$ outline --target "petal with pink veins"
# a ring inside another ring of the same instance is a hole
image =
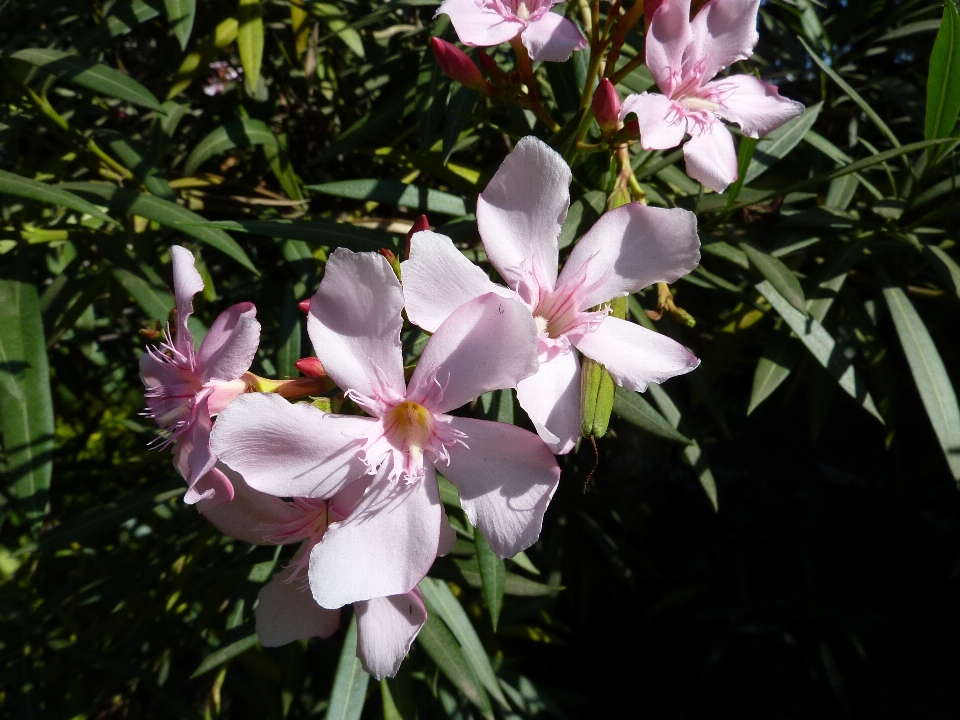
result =
[[[219,416],[212,434],[212,445],[220,459],[231,468],[241,474],[251,488],[274,496],[330,498],[352,481],[363,476],[368,470],[357,454],[365,441],[364,436],[376,422],[370,418],[327,414],[310,405],[302,403],[292,404],[276,394],[251,393],[238,398]]]
[[[395,676],[414,639],[426,620],[427,612],[419,589],[414,589],[405,594],[374,598],[370,600],[357,602],[354,607],[357,619],[357,655],[364,670],[377,680]]]
[[[510,557],[534,544],[539,536],[545,511],[558,485],[560,470],[552,453],[537,435],[510,424],[458,417],[452,417],[450,427],[464,433],[466,446],[458,444],[449,446],[450,461],[448,467],[441,468],[445,476],[457,487],[462,506],[472,524],[480,530],[498,557]]]
[[[217,457],[210,447],[211,428],[213,424],[208,411],[207,398],[203,398],[196,406],[193,411],[194,417],[189,429],[179,437],[175,451],[175,464],[178,470],[191,489],[200,478],[209,472],[217,461]]]
[[[690,0],[665,0],[654,12],[648,30],[645,43],[645,54],[646,62],[659,88],[665,95],[670,96],[679,83],[684,53],[691,39],[691,32],[689,18]]]
[[[565,288],[568,284],[581,283],[579,288],[570,287],[576,294],[578,310],[584,310],[615,298],[630,294],[658,282],[673,282],[694,270],[700,261],[700,245],[695,214],[687,210],[658,208],[631,203],[606,212],[576,245],[565,265],[558,281],[558,287]]]
[[[265,647],[278,647],[297,640],[315,637],[326,638],[336,633],[340,623],[340,609],[331,610],[320,607],[313,598],[305,578],[293,578],[299,565],[295,557],[287,568],[273,577],[258,593],[258,605],[255,611],[255,628],[261,645]],[[297,556],[308,547],[304,543]]]
[[[171,253],[173,269],[173,280],[177,314],[176,323],[177,333],[174,345],[178,351],[188,356],[193,350],[193,339],[186,322],[193,313],[193,297],[204,289],[204,284],[202,278],[195,267],[195,259],[192,253],[182,246],[171,246]]]
[[[629,112],[636,114],[640,128],[640,142],[642,147],[647,150],[668,149],[678,146],[683,140],[686,133],[687,121],[684,113],[673,101],[661,94],[651,94],[645,92],[638,95],[630,95],[622,103],[619,119],[624,120]]]
[[[721,193],[732,183],[736,181],[738,176],[737,159],[732,137],[729,131],[720,121],[699,123],[684,147],[684,154],[687,174],[713,191]]]
[[[560,353],[549,359],[541,362],[537,373],[521,381],[517,387],[517,398],[536,428],[541,438],[555,454],[565,454],[572,450],[581,433],[580,366],[575,352]]]
[[[311,302],[308,324],[308,332],[318,357],[328,375],[344,390],[353,390],[369,398],[402,397],[405,390],[401,351],[400,332],[402,324],[401,312],[404,302],[400,284],[386,258],[373,253],[355,253],[339,247],[328,260],[324,277]]]
[[[482,3],[475,0],[444,0],[434,16],[447,13],[462,43],[469,46],[493,46],[511,40],[523,30],[524,24],[511,13],[501,14],[494,9],[499,3]]]
[[[461,306],[443,322],[426,344],[409,384],[408,399],[423,405],[435,413],[446,413],[492,390],[513,387],[521,380],[537,372],[537,328],[529,309],[519,300],[506,298],[494,293],[488,293]]]
[[[256,319],[256,308],[252,303],[244,302],[235,305],[222,312],[214,321],[201,343],[197,354],[198,372],[202,383],[213,381],[229,381],[237,379],[250,368],[259,344],[261,326]]]
[[[454,245],[451,239],[443,235],[428,231],[415,233],[411,240],[409,259],[401,263],[402,288],[409,320],[432,334],[450,314],[464,303],[486,293],[495,292],[506,297],[515,297],[513,292],[490,281],[482,269],[468,260]]]
[[[616,384],[629,390],[644,391],[650,383],[660,383],[672,377],[690,372],[698,366],[700,361],[687,349],[667,336],[654,332],[628,321],[606,316],[594,331],[583,336],[575,345],[586,356],[604,365]]]
[[[315,546],[310,558],[309,576],[314,598],[322,607],[335,608],[351,603],[383,596],[404,594],[413,589],[426,574],[436,557],[439,543],[441,517],[439,491],[433,466],[425,462],[424,477],[409,483],[389,481],[390,467],[388,461],[381,468],[376,479],[354,512],[344,520],[330,525],[320,543]]]
[[[559,154],[537,138],[527,135],[519,141],[514,149],[505,159],[479,198],[476,212],[479,231],[488,257],[510,288],[518,290],[525,301],[535,305],[541,288],[553,289],[557,274],[559,233],[569,206],[569,187],[572,177],[570,169]]]
[[[547,12],[535,20],[531,19],[527,27],[521,34],[521,40],[533,61],[566,62],[574,51],[582,50],[586,45],[586,39],[576,25],[568,19],[556,13]]]
[[[740,60],[750,57],[759,38],[756,27],[760,0],[708,0],[691,22],[691,41],[687,56],[691,62],[701,62],[700,75],[703,81],[711,80],[720,70]]]
[[[803,114],[805,108],[801,103],[782,97],[776,87],[753,76],[743,75],[733,75],[705,85],[702,91],[714,94],[720,102],[716,114],[739,125],[745,135],[755,138],[762,137],[777,129],[790,120]]]
[[[226,474],[232,484],[234,495],[232,501],[225,503],[217,503],[213,500],[204,499],[197,503],[197,507],[201,514],[221,532],[235,539],[257,545],[278,544],[270,539],[277,533],[277,527],[297,520],[303,514],[294,505],[279,498],[255,490],[247,485],[238,473],[226,469]]]

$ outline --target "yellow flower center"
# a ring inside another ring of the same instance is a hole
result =
[[[391,434],[399,441],[403,448],[416,457],[420,456],[424,447],[429,444],[432,431],[431,412],[417,403],[410,401],[404,401],[395,406],[390,412],[391,419],[395,424],[395,430]]]

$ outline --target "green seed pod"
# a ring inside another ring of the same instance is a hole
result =
[[[615,384],[603,365],[589,358],[583,358],[581,369],[581,432],[584,437],[602,438],[606,433],[613,405],[615,389]],[[621,319],[625,319],[627,306],[626,297],[614,299],[611,303],[611,316]]]

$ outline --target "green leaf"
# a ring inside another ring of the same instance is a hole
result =
[[[435,213],[459,217],[473,211],[468,209],[463,199],[452,194],[429,188],[419,187],[391,180],[359,179],[357,180],[338,181],[307,186],[308,189],[324,194],[360,200],[366,200],[415,209],[422,213]]]
[[[176,201],[176,196],[160,170],[150,158],[149,152],[138,143],[125,135],[114,131],[104,131],[98,134],[104,138],[107,146],[123,165],[132,171],[136,176],[152,194],[170,201]]]
[[[766,280],[754,286],[783,319],[815,358],[828,372],[839,385],[868,412],[883,423],[883,419],[878,412],[870,395],[846,354],[846,348],[840,347],[834,339],[818,321],[801,313],[788,301]]]
[[[304,199],[299,179],[290,161],[287,145],[287,134],[280,134],[277,138],[277,146],[266,144],[262,146],[263,151],[274,174],[284,191],[291,199],[298,200]]]
[[[357,622],[356,615],[352,615],[338,663],[325,720],[359,720],[365,703],[366,692],[370,677],[363,669],[357,654]]]
[[[883,293],[922,401],[944,454],[952,475],[960,486],[960,412],[955,391],[943,362],[927,329],[918,313],[901,288],[897,287],[884,287]]]
[[[164,0],[167,18],[182,49],[185,53],[194,23],[196,11],[196,0]]]
[[[13,53],[10,57],[27,62],[40,68],[45,71],[99,93],[122,100],[153,111],[161,112],[162,108],[156,97],[144,86],[114,69],[77,56],[56,50],[48,49],[30,48]]]
[[[747,169],[744,183],[750,183],[762,174],[779,160],[786,156],[804,137],[815,122],[823,106],[823,102],[805,108],[804,114],[792,120],[760,140]]]
[[[278,143],[277,139],[269,127],[259,120],[246,118],[239,120],[233,121],[217,128],[204,137],[191,152],[184,165],[184,175],[190,176],[208,159],[235,147],[247,148],[257,145],[263,145],[276,147]]]
[[[449,96],[450,82],[437,63],[430,48],[426,47],[421,56],[417,80],[417,100],[416,104],[417,124],[419,129],[421,148],[424,152],[428,151],[434,143],[441,127],[446,108],[445,99]],[[432,26],[431,35],[440,38],[450,27],[449,17],[445,14],[438,17]]]
[[[613,411],[620,417],[648,432],[662,438],[675,442],[688,445],[694,445],[694,441],[679,432],[651,405],[638,393],[624,389],[618,386],[615,391]]]
[[[924,134],[925,139],[946,138],[952,135],[960,110],[960,15],[955,0],[945,0],[943,18],[932,51],[927,82],[927,92]]]
[[[206,657],[190,677],[192,679],[197,677],[228,662],[256,645],[258,641],[256,633],[250,631],[249,627],[240,626],[239,629],[241,637],[232,641],[228,641],[223,645],[219,647]]]
[[[76,51],[81,55],[88,55],[90,49],[100,47],[110,42],[112,38],[131,32],[135,26],[157,17],[160,13],[158,9],[154,7],[155,1],[132,0],[120,6],[114,4],[102,23],[91,32],[85,33],[82,38],[78,38],[75,47]]]
[[[726,209],[731,210],[746,180],[747,168],[755,152],[758,143],[758,139],[745,136],[742,136],[737,151],[737,160],[738,174],[737,179],[730,187],[727,193],[726,204]]]
[[[417,640],[441,671],[466,697],[470,702],[480,709],[484,716],[492,720],[493,715],[489,697],[474,675],[458,643],[440,617],[431,613],[417,636]]]
[[[0,170],[0,194],[9,194],[59,206],[90,215],[106,222],[115,223],[112,219],[97,207],[89,202],[65,190],[50,186],[4,170]]]
[[[801,286],[798,279],[788,267],[780,260],[741,241],[740,246],[749,259],[751,263],[776,290],[781,295],[787,299],[791,305],[802,313],[806,314],[806,300]]]
[[[554,595],[560,591],[559,587],[537,582],[513,573],[507,572],[505,576],[504,594],[509,596],[526,597],[538,597]],[[482,580],[476,558],[467,559],[453,559],[452,564],[455,570],[443,576],[455,582],[465,583],[474,588],[482,588]],[[435,566],[433,571],[438,577],[443,571]]]
[[[474,529],[474,539],[478,564],[482,583],[482,593],[488,608],[493,629],[496,632],[503,601],[505,586],[505,569],[504,560],[498,557],[492,550],[481,531]]]
[[[313,12],[324,20],[330,30],[334,34],[354,53],[361,59],[365,58],[365,51],[361,36],[354,28],[350,27],[343,10],[335,5],[320,3],[311,3],[310,7]]]
[[[167,322],[175,304],[174,299],[166,289],[156,287],[140,276],[126,269],[118,267],[112,267],[112,273],[116,280],[122,285],[150,319],[155,320],[163,324]]]
[[[238,23],[237,40],[238,52],[244,72],[244,82],[247,92],[251,96],[255,95],[260,78],[265,40],[264,33],[264,25],[259,0],[239,0],[237,17]]]
[[[185,491],[184,483],[177,479],[165,482],[156,486],[128,492],[115,501],[102,503],[76,517],[69,518],[60,525],[44,533],[39,537],[37,549],[42,552],[52,551],[79,541],[103,531],[113,529],[125,522],[171,499],[182,495]]]
[[[787,333],[776,333],[765,346],[758,361],[754,376],[750,399],[746,414],[749,415],[788,378],[800,355],[796,341]]]
[[[505,709],[509,709],[485,650],[469,618],[460,603],[450,590],[446,582],[426,577],[421,582],[419,586],[429,612],[438,615],[450,629],[460,646],[461,650],[473,673],[483,686]]]
[[[221,230],[210,227],[203,227],[205,221],[201,216],[176,204],[157,197],[102,183],[82,182],[62,183],[56,187],[102,201],[114,212],[143,216],[160,224],[187,234],[222,252],[256,274],[260,274],[243,249],[231,237]]]
[[[36,286],[24,280],[29,275],[25,257],[21,256],[7,266],[0,278],[0,307],[3,311],[0,326],[0,427],[6,459],[5,483],[12,494],[17,497],[34,532],[38,531],[45,512],[52,473],[54,420],[46,345]]]
[[[952,290],[954,294],[960,297],[960,266],[941,248],[937,246],[931,245],[924,248],[925,254],[933,257],[935,266],[938,270],[941,276]]]
[[[831,68],[808,46],[804,40],[799,39],[811,58],[818,65],[820,69],[848,94],[850,98],[854,101],[874,124],[890,141],[895,148],[899,148],[901,144],[892,131],[865,99]]]
[[[205,221],[189,223],[193,226],[220,229],[236,232],[250,233],[270,237],[307,242],[331,248],[344,247],[358,252],[367,251],[375,251],[385,247],[396,248],[397,244],[393,236],[383,232],[362,227],[323,219],[315,219],[310,221],[291,220],[217,221]]]
[[[461,133],[466,126],[479,95],[477,91],[459,84],[454,90],[450,96],[446,109],[442,137],[442,146],[443,164],[447,163],[457,143]]]

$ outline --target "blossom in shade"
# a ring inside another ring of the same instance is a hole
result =
[[[163,432],[162,447],[176,442],[174,464],[189,485],[184,499],[188,503],[214,498],[219,502],[229,501],[233,495],[231,483],[216,466],[217,457],[208,447],[213,418],[237,397],[250,389],[244,376],[251,365],[259,343],[260,329],[254,305],[247,302],[236,304],[221,313],[210,327],[199,348],[195,349],[187,321],[193,312],[193,296],[204,288],[191,251],[174,245],[171,249],[176,307],[176,331],[172,338],[168,326],[166,343],[150,349],[140,357],[140,375],[146,390],[147,416],[154,419]]]
[[[408,385],[405,381],[400,342],[403,296],[399,281],[387,261],[379,255],[338,249],[329,259],[321,286],[312,300],[307,329],[324,370],[369,417],[328,414],[309,404],[291,404],[276,396],[248,395],[235,401],[218,419],[211,438],[214,451],[254,489],[276,496],[330,499],[347,492],[360,499],[348,516],[329,525],[323,539],[309,553],[309,582],[315,600],[324,608],[411,592],[425,575],[440,548],[443,514],[436,477],[437,468],[458,488],[463,509],[501,557],[511,555],[531,545],[539,535],[543,514],[559,480],[559,466],[538,436],[512,425],[454,416],[447,413],[493,389],[512,387],[537,370],[535,323],[521,302],[495,294],[480,295],[451,313],[426,344]]]
[[[563,0],[444,0],[436,14],[448,14],[461,42],[469,46],[491,46],[510,41],[519,36],[532,60],[562,62],[567,61],[574,50],[582,50],[586,45],[586,40],[578,28],[569,20],[558,14],[550,12],[550,8]]]
[[[321,542],[330,524],[344,520],[357,506],[360,496],[347,490],[328,500],[297,498],[288,501],[253,490],[235,473],[224,467],[235,489],[233,502],[222,504],[203,499],[197,506],[201,513],[223,533],[240,540],[259,545],[281,545],[301,543],[289,564],[261,589],[255,614],[256,629],[260,643],[266,647],[276,647],[296,640],[314,637],[326,638],[336,632],[340,623],[340,610],[322,608],[313,598],[307,580],[307,567],[311,551]],[[406,593],[356,602],[354,606],[358,621],[358,655],[365,670],[378,679],[395,675],[415,636],[426,620],[426,611],[420,591],[415,588]],[[445,520],[439,551],[443,555],[453,547],[454,533]]]
[[[777,88],[750,75],[734,75],[712,80],[722,69],[751,55],[757,42],[756,20],[760,0],[709,0],[690,21],[690,0],[663,0],[653,12],[646,38],[646,62],[662,94],[643,93],[628,96],[622,103],[620,119],[633,112],[639,121],[641,146],[649,150],[672,148],[682,143],[686,134],[690,136],[684,147],[687,174],[719,193],[738,178],[736,155],[731,135],[720,118],[739,124],[745,136],[756,138],[767,134],[803,112],[804,105],[780,96]]]
[[[558,236],[569,205],[570,170],[560,156],[538,139],[525,136],[506,159],[478,199],[477,220],[487,257],[511,289],[494,285],[480,268],[468,262],[448,237],[429,231],[414,235],[409,260],[402,264],[406,309],[411,322],[432,333],[463,303],[490,292],[519,297],[537,326],[538,372],[517,384],[517,397],[543,438],[558,455],[570,451],[580,433],[580,368],[574,349],[604,365],[618,385],[642,392],[647,386],[693,370],[700,361],[676,341],[598,309],[604,303],[657,282],[672,282],[695,269],[700,257],[695,215],[685,210],[653,208],[633,203],[608,211],[577,244],[558,277]],[[503,347],[513,339],[504,337],[497,340]],[[525,352],[528,348],[518,345],[512,351]]]

